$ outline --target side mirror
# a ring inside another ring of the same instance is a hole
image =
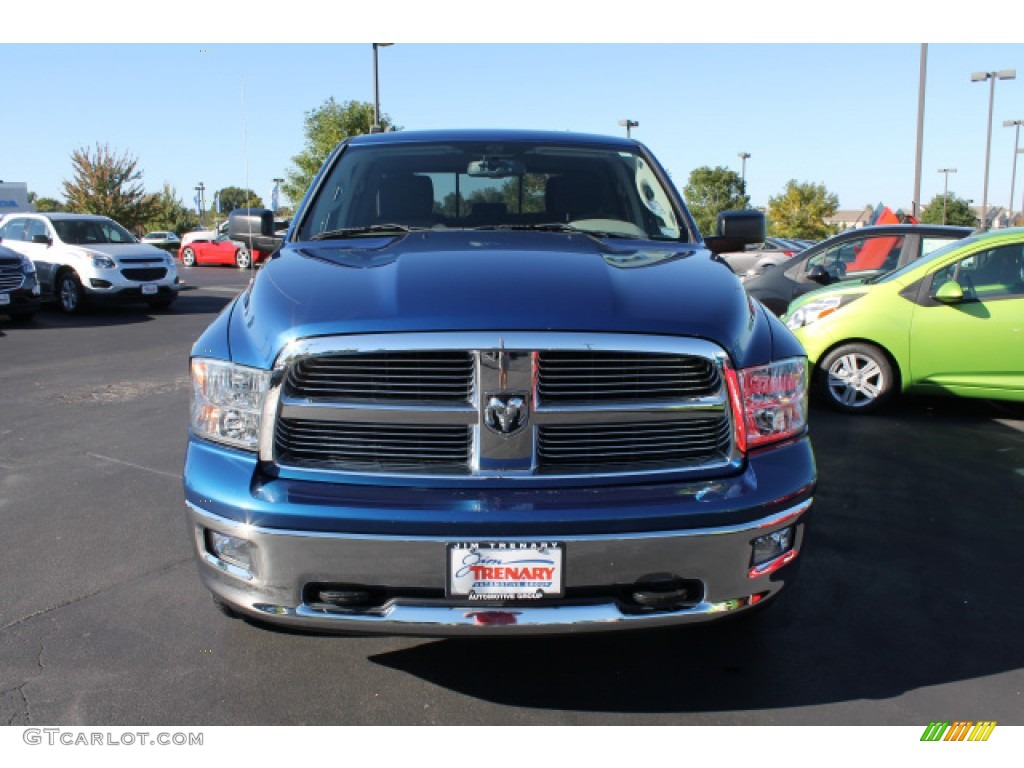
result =
[[[718,254],[741,250],[748,244],[760,243],[764,241],[766,232],[766,221],[763,213],[757,210],[724,211],[718,215],[716,226],[717,232],[716,236],[705,238],[705,246],[714,253]]]
[[[834,280],[834,278],[825,267],[819,264],[812,267],[807,273],[807,278],[811,281],[818,283],[824,286],[830,285]]]
[[[960,302],[964,300],[964,293],[960,285],[954,281],[947,281],[940,286],[935,292],[933,297],[938,301],[949,304]]]
[[[52,241],[49,236],[45,235],[34,235],[30,241],[34,244],[44,244],[48,246],[52,245]]]
[[[234,210],[229,214],[227,232],[229,239],[242,242],[252,251],[272,252],[278,248],[282,241],[282,237],[276,237],[273,211],[266,209],[259,209],[248,208]]]

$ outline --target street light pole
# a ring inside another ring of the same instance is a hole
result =
[[[926,73],[927,61],[927,44],[921,44],[919,88],[916,149],[914,195],[912,203],[912,214],[916,220],[920,218],[920,200],[922,165],[922,157],[924,122]]]
[[[948,177],[950,173],[957,173],[957,168],[941,168],[937,171],[945,175],[943,202],[943,210],[942,223],[944,226],[947,222],[947,211],[948,189]]]
[[[991,81],[990,92],[985,163],[983,190],[981,230],[988,230],[987,203],[992,125],[994,102],[994,90],[996,80],[1008,80],[1015,79],[1015,70],[1001,70],[989,72],[975,72],[971,74],[971,82],[978,82]]]
[[[618,125],[626,127],[626,137],[631,139],[631,128],[640,126],[639,125],[638,121],[634,121],[629,119],[618,119]]]
[[[741,152],[737,155],[741,160],[741,193],[746,196],[745,173],[746,160],[750,158],[751,154],[747,152]]]
[[[272,180],[275,185],[272,194],[272,209],[275,214],[279,208],[279,199],[280,185],[285,180],[282,178],[274,178]]]
[[[1010,127],[1012,126],[1016,128],[1015,137],[1015,146],[1013,160],[1011,180],[1010,201],[1008,212],[1008,226],[1010,226],[1012,221],[1013,211],[1012,212],[1015,186],[1015,179],[1017,163],[1017,155],[1020,151],[1019,146],[1020,126],[1024,124],[1024,120],[1007,120],[1003,122],[1003,127]],[[1024,206],[1021,211],[1024,212]]]
[[[379,133],[382,129],[380,122],[379,89],[378,66],[378,48],[394,45],[391,43],[372,43],[373,53],[373,76],[374,98],[374,120],[370,130],[371,133]]]
[[[201,228],[204,222],[204,199],[205,185],[201,180],[195,188],[198,197],[199,215],[199,222]]]

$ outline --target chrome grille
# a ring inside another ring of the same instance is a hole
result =
[[[128,280],[141,281],[153,281],[161,279],[165,277],[167,273],[167,268],[127,268],[121,270],[123,276]]]
[[[278,420],[276,439],[279,459],[286,464],[337,470],[381,472],[439,472],[462,474],[468,471],[471,440],[468,427],[385,424],[363,424],[295,419]]]
[[[625,423],[600,425],[540,427],[538,431],[538,467],[541,472],[576,470],[580,472],[608,471],[617,468],[654,468],[670,466],[691,466],[728,458],[731,426],[727,417],[722,417],[650,423]]]
[[[720,347],[704,340],[638,335],[599,334],[439,332],[322,337],[294,342],[281,353],[272,378],[260,446],[260,458],[283,468],[393,477],[577,478],[583,484],[595,477],[648,473],[683,473],[739,467],[743,457],[733,443],[733,418],[723,372],[728,359]]]
[[[4,270],[0,268],[0,290],[4,291],[17,289],[22,286],[24,279],[24,274],[19,271]]]
[[[474,362],[469,352],[395,352],[328,356],[301,359],[288,370],[285,386],[285,395],[317,401],[393,401],[443,403],[467,403],[472,399]]]
[[[540,353],[538,369],[538,398],[541,403],[644,400],[660,401],[706,396],[714,393],[720,386],[718,369],[711,360],[695,356],[614,352],[594,352],[556,351]]]

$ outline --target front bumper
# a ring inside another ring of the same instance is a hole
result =
[[[202,580],[213,593],[241,613],[272,623],[310,629],[432,636],[495,634],[549,634],[666,626],[707,621],[746,610],[777,595],[794,576],[804,542],[815,479],[813,459],[807,438],[751,456],[743,473],[731,478],[599,490],[588,488],[508,492],[493,489],[475,494],[475,507],[458,510],[442,489],[358,488],[347,499],[318,496],[307,486],[330,484],[259,479],[254,460],[241,453],[192,439],[186,460],[185,489],[190,531]],[[445,597],[447,543],[470,540],[532,541],[556,538],[565,544],[564,597],[530,601],[469,601]],[[649,583],[652,577],[671,578],[692,585],[691,599],[654,608],[625,600],[633,585]],[[751,569],[752,540],[789,526],[793,528],[792,549],[758,574]],[[342,585],[383,595],[371,604],[349,607],[325,605],[312,597],[311,585]],[[249,541],[251,565],[247,570],[215,556],[207,541],[211,530]]]

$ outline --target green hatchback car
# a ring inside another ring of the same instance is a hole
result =
[[[783,318],[804,346],[813,370],[813,389],[836,409],[857,414],[875,410],[897,392],[943,393],[976,398],[1024,401],[1024,229],[1017,228],[978,234],[958,240],[896,270],[864,282],[846,283],[809,293],[792,302]]]

